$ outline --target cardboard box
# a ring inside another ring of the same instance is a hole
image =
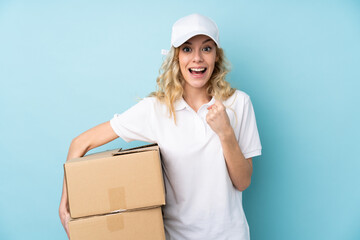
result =
[[[71,218],[76,218],[109,213],[120,210],[125,210],[165,205],[165,195],[159,148],[156,144],[142,147],[121,151],[117,150],[113,150],[89,155],[84,157],[70,160],[64,164],[70,212]]]
[[[71,240],[112,240],[116,239],[137,240],[165,240],[165,236],[164,231],[161,207],[151,209],[134,211],[129,211],[118,213],[76,219],[69,222],[69,232]]]

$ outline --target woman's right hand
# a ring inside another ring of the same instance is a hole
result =
[[[63,191],[63,192],[59,208],[59,216],[61,220],[61,222],[64,228],[69,239],[70,239],[69,234],[68,224],[71,217],[70,216],[68,201],[66,190],[66,187],[65,182],[64,180]]]

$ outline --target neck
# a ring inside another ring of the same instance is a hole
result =
[[[191,108],[196,112],[197,112],[200,107],[204,104],[209,102],[211,100],[211,96],[207,94],[206,89],[185,89],[183,95],[184,99]]]

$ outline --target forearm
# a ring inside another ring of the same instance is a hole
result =
[[[223,151],[224,156],[227,166],[229,174],[233,184],[239,191],[243,191],[250,185],[251,181],[252,170],[252,166],[249,160],[245,159],[245,158],[240,148],[235,136],[233,129],[229,128],[223,135],[219,135]]]
[[[84,156],[90,149],[90,147],[88,143],[87,144],[85,140],[81,135],[74,139],[73,139],[71,143],[68,151],[67,160],[73,159],[74,158],[78,158]]]
[[[72,140],[68,153],[67,160],[74,158],[78,158],[84,156],[88,151],[92,149],[100,146],[112,141],[118,137],[110,125],[110,122],[105,122],[94,127],[84,132]]]

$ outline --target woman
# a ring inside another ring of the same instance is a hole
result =
[[[251,101],[245,93],[231,88],[225,77],[228,72],[223,51],[220,47],[218,29],[215,23],[207,17],[197,14],[193,14],[180,19],[173,25],[171,42],[172,46],[161,68],[162,70],[157,80],[158,90],[122,114],[117,114],[108,122],[99,125],[81,134],[72,141],[67,159],[83,156],[90,150],[120,137],[126,141],[138,140],[157,143],[161,149],[164,170],[166,193],[166,204],[163,208],[166,239],[240,239],[249,239],[249,230],[242,206],[242,192],[250,185],[252,172],[252,158],[261,154],[261,146]],[[66,231],[69,217],[65,184],[59,210],[61,220]]]

